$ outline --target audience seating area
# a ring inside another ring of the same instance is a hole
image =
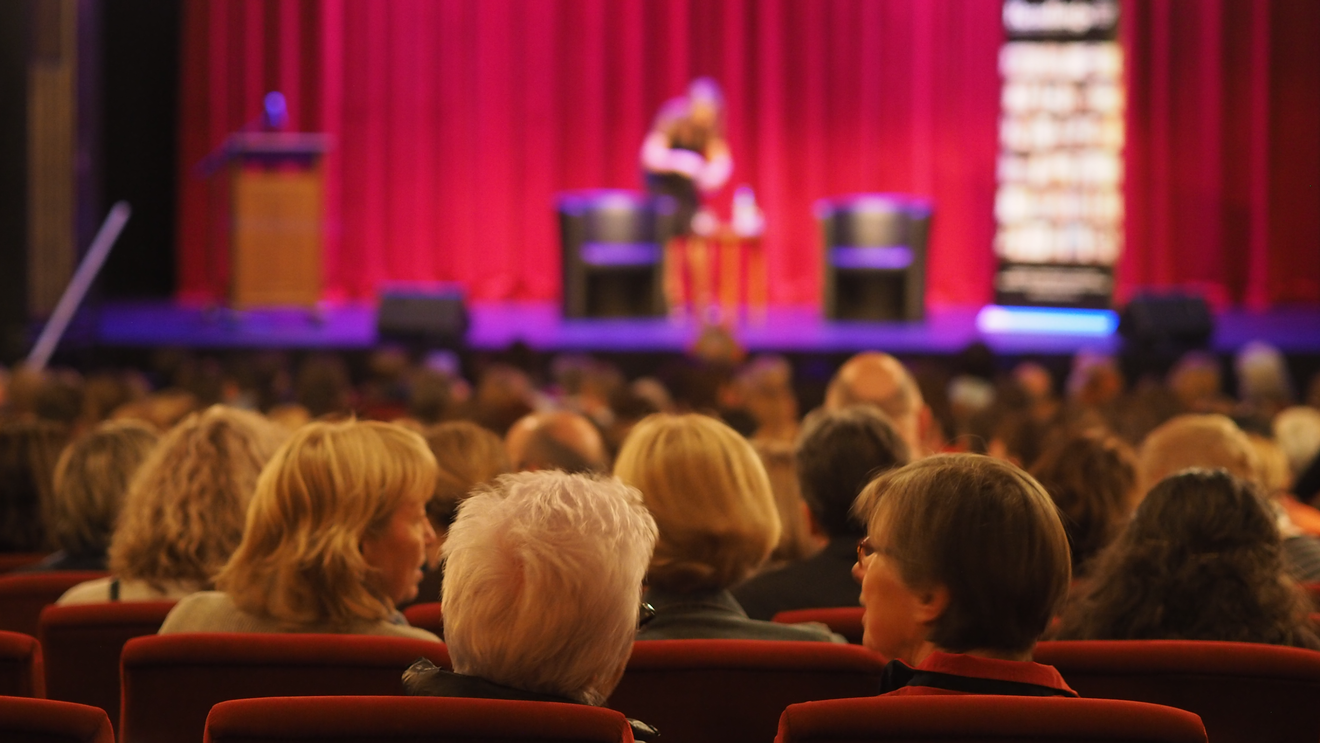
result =
[[[845,699],[794,704],[786,709],[781,718],[776,743],[840,743],[847,741],[949,743],[983,743],[1010,741],[1022,743],[1100,743],[1107,741],[1155,743],[1206,743],[1206,730],[1194,714],[1158,705],[1121,701],[1031,697],[961,696],[883,697]]]
[[[94,707],[52,700],[0,696],[0,739],[8,743],[115,743],[115,737],[109,720],[104,711]]]
[[[842,607],[790,610],[777,613],[772,620],[776,622],[790,624],[809,622],[818,622],[826,625],[833,631],[844,636],[851,644],[861,644],[863,632],[862,620],[863,616],[863,607]]]
[[[449,655],[442,644],[408,639],[354,635],[154,634],[171,602],[46,607],[41,616],[41,642],[20,633],[0,632],[0,739],[7,741],[110,741],[111,721],[119,717],[118,650],[123,647],[122,741],[149,743],[200,739],[220,743],[308,739],[335,741],[631,741],[624,715],[653,724],[671,741],[768,741],[777,730],[780,743],[911,740],[1148,741],[1155,743],[1212,740],[1223,743],[1263,740],[1306,743],[1320,739],[1320,716],[1314,715],[1314,700],[1320,697],[1320,653],[1260,644],[1181,641],[1046,641],[1038,644],[1034,659],[1055,666],[1084,699],[949,697],[874,698],[884,660],[858,646],[815,643],[701,640],[639,641],[607,710],[577,705],[401,696],[400,671],[422,655],[447,668]],[[824,621],[839,630],[861,622],[855,608],[781,613],[778,621]],[[409,607],[420,622],[438,622],[439,604],[432,602]],[[61,701],[21,699],[46,695]]]
[[[1172,706],[1199,714],[1211,739],[1217,743],[1245,743],[1249,741],[1312,742],[1320,739],[1320,719],[1315,702],[1320,698],[1320,652],[1287,647],[1244,643],[1151,640],[1147,641],[1050,641],[1038,643],[1034,656],[1037,661],[1055,666],[1067,681],[1082,697],[1132,700]]]
[[[106,572],[86,571],[57,571],[39,573],[0,575],[0,630],[19,632],[33,636],[37,635],[40,614],[46,606],[52,604],[70,588],[82,582],[105,576]]]
[[[124,646],[122,658],[122,710],[120,720],[120,739],[137,743],[167,743],[173,741],[200,740],[208,713],[215,703],[232,699],[278,696],[361,695],[402,695],[401,674],[413,661],[422,656],[443,667],[449,667],[448,653],[442,644],[404,638],[352,635],[211,633],[159,635],[132,639]]]
[[[404,616],[412,626],[428,630],[439,637],[443,637],[443,617],[441,603],[433,601],[414,604],[403,610]]]
[[[33,697],[45,696],[43,658],[41,647],[36,639],[28,635],[0,630],[0,696]]]
[[[206,720],[205,743],[267,743],[278,740],[314,740],[329,743],[473,743],[484,741],[504,743],[526,743],[574,741],[582,743],[625,743],[634,740],[627,720],[619,712],[582,705],[553,703],[431,697],[342,696],[338,697],[294,697],[236,700],[217,703]]]
[[[117,729],[120,710],[120,657],[124,644],[134,637],[155,635],[175,601],[156,602],[116,602],[45,607],[40,616],[38,637],[44,654],[46,694],[49,698],[99,707],[104,710]]]
[[[814,700],[873,695],[878,687],[884,662],[877,655],[856,646],[821,643],[742,640],[661,640],[636,642],[623,678],[608,702],[610,707],[659,728],[664,738],[692,743],[733,743],[771,740],[779,713],[789,704]]]

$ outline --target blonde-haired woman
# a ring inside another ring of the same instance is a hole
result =
[[[705,416],[656,414],[641,421],[625,440],[615,465],[615,473],[622,481],[639,489],[658,526],[660,535],[648,570],[646,600],[655,607],[656,617],[638,632],[637,639],[765,639],[839,641],[843,639],[816,625],[784,625],[750,619],[727,590],[752,574],[764,563],[779,540],[781,525],[765,468],[750,444],[726,424]]]
[[[245,516],[259,473],[285,437],[285,431],[257,414],[220,405],[188,416],[164,436],[133,476],[108,552],[111,577],[85,582],[70,589],[56,603],[64,604],[115,601],[149,601],[179,598],[211,586],[214,578],[239,543],[243,533]]]
[[[262,473],[249,509],[244,539],[215,582],[219,590],[198,593],[180,602],[167,618],[159,632],[323,632],[403,636],[436,641],[434,634],[408,625],[395,606],[415,598],[427,553],[436,538],[424,509],[435,487],[436,463],[423,438],[397,424],[351,421],[305,425],[280,449]]]

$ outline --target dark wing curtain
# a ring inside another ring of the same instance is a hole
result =
[[[268,89],[286,93],[294,130],[330,132],[338,144],[328,160],[326,297],[371,298],[383,281],[462,281],[476,300],[553,299],[559,292],[558,244],[553,209],[555,193],[571,188],[638,188],[637,150],[655,110],[695,75],[711,75],[725,85],[736,170],[730,185],[751,184],[769,220],[765,241],[774,303],[816,303],[819,299],[819,241],[811,207],[819,197],[861,191],[893,191],[925,195],[936,202],[927,296],[935,304],[980,304],[990,299],[1001,32],[998,0],[186,0],[181,125],[180,295],[193,299],[218,297],[226,285],[224,251],[215,245],[206,184],[192,173],[192,164],[257,113]],[[1126,2],[1122,8],[1130,74],[1127,251],[1119,270],[1121,295],[1139,286],[1195,286],[1220,302],[1320,301],[1320,156],[1320,43],[1317,3],[1205,2]]]

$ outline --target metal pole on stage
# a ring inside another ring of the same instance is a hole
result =
[[[49,320],[44,327],[25,363],[28,368],[39,370],[44,368],[53,354],[83,299],[98,275],[105,261],[131,215],[131,206],[125,201],[120,201],[113,205],[74,275],[66,288]]]

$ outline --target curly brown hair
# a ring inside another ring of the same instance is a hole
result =
[[[225,563],[242,538],[247,509],[260,471],[288,434],[256,413],[216,405],[186,418],[164,436],[133,477],[108,552],[111,572],[120,578],[142,580],[158,588],[170,581],[188,582],[206,586]]]
[[[1117,437],[1095,430],[1074,432],[1061,436],[1047,446],[1030,470],[1060,509],[1071,547],[1073,571],[1075,577],[1088,572],[1091,559],[1118,534],[1135,504],[1137,492],[1137,459],[1134,451]]]
[[[1060,639],[1174,639],[1251,642],[1320,649],[1320,639],[1309,623],[1307,597],[1287,573],[1279,531],[1269,506],[1260,498],[1253,485],[1221,470],[1192,469],[1171,475],[1152,488],[1125,529],[1098,558],[1087,592],[1066,610],[1056,637]]]

